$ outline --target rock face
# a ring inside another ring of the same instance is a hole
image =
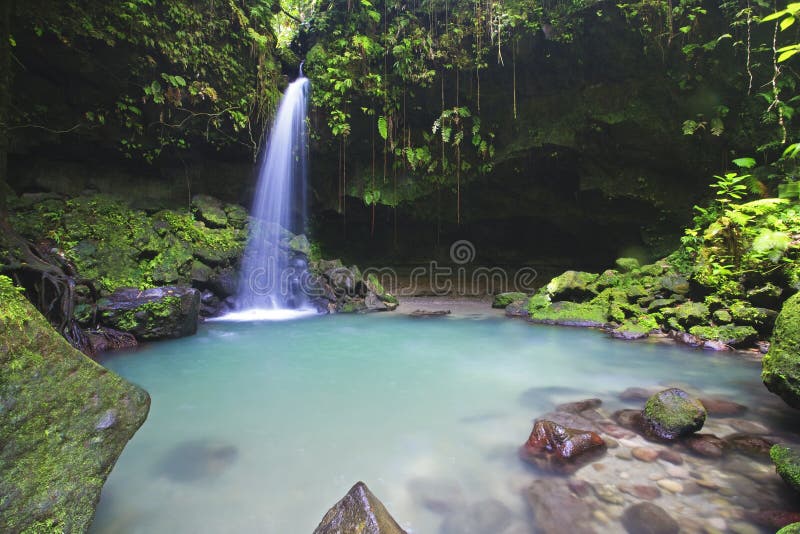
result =
[[[770,348],[762,362],[762,379],[767,388],[772,392],[780,396],[786,403],[795,408],[800,408],[800,292],[787,299],[777,319]]]
[[[0,532],[86,532],[92,520],[102,485],[127,442],[146,419],[150,400],[145,391],[103,368],[72,348],[14,288],[8,278],[0,276],[0,464]]]
[[[568,428],[548,420],[537,420],[528,440],[520,449],[520,456],[525,460],[543,469],[563,473],[572,473],[589,460],[606,451],[605,441],[596,433],[591,431]]]
[[[706,416],[706,410],[699,401],[691,397],[684,391],[677,388],[670,388],[656,394],[649,398],[642,413],[643,421],[646,432],[651,436],[664,440],[673,440],[700,430],[703,426]]]
[[[405,534],[380,501],[372,493],[363,482],[358,482],[350,489],[348,493],[327,512],[320,523],[314,531],[314,534]]]
[[[181,337],[196,334],[200,308],[200,293],[197,289],[182,287],[168,286],[141,291],[134,288],[120,288],[108,297],[98,301],[98,309],[101,323],[115,329],[133,334],[137,339],[150,340]]]

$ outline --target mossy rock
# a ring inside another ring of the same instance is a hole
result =
[[[590,285],[598,278],[597,274],[579,271],[567,271],[562,274],[554,278],[547,284],[546,289],[553,302],[562,300],[579,302],[584,301],[594,296],[595,292],[591,289]]]
[[[228,222],[228,218],[221,201],[213,197],[206,195],[195,195],[192,199],[192,207],[194,208],[198,218],[204,222],[210,227],[215,228],[221,228],[227,226]]]
[[[767,388],[772,392],[780,396],[786,403],[795,408],[800,408],[800,292],[789,298],[785,303],[776,321],[769,351],[762,360],[762,379]]]
[[[214,269],[198,260],[194,260],[192,264],[190,277],[193,283],[200,284],[205,284],[215,277],[216,272]]]
[[[162,287],[143,291],[133,288],[121,288],[108,297],[101,299],[97,304],[101,324],[117,330],[131,333],[139,340],[149,340],[184,337],[196,333],[199,318],[200,302],[200,294],[196,289],[184,287]]]
[[[577,303],[565,301],[557,302],[539,308],[536,303],[541,302],[541,298],[534,297],[530,299],[528,309],[530,321],[538,323],[571,326],[598,327],[606,325],[608,308],[587,303]]]
[[[609,287],[617,287],[622,286],[625,282],[626,278],[617,271],[615,270],[609,269],[600,274],[589,287],[590,291],[597,293]]]
[[[796,523],[793,523],[786,526],[777,531],[776,534],[800,534],[800,522]]]
[[[773,310],[756,307],[745,301],[736,301],[730,305],[729,310],[734,322],[741,324],[753,326],[761,332],[769,332],[774,325],[778,313]]]
[[[249,219],[247,210],[242,206],[235,204],[228,204],[223,207],[229,224],[236,229],[244,229],[247,225]]]
[[[311,244],[305,235],[301,234],[296,236],[295,236],[289,240],[288,245],[289,250],[301,254],[305,256],[309,255],[311,251]]]
[[[725,324],[730,323],[734,320],[732,316],[728,310],[721,309],[713,312],[712,317],[715,323],[720,324]]]
[[[91,524],[103,484],[127,442],[144,421],[148,413],[150,400],[146,392],[92,361],[71,347],[14,287],[8,278],[0,276],[0,396],[2,400],[0,414],[0,532],[86,532]]]
[[[527,297],[526,293],[516,292],[507,292],[505,293],[501,293],[494,296],[492,306],[494,308],[504,309],[510,304],[516,302],[520,302],[526,299]]]
[[[684,295],[688,293],[690,289],[689,281],[683,276],[676,274],[670,274],[662,277],[659,281],[660,287],[669,293],[673,293],[681,295]]]
[[[669,388],[653,395],[648,400],[642,412],[643,419],[648,434],[663,440],[672,440],[698,431],[703,427],[706,417],[706,411],[701,402],[679,388]]]
[[[638,259],[634,258],[627,257],[623,257],[615,260],[615,265],[619,270],[619,271],[624,273],[633,271],[638,269],[640,266]]]
[[[614,329],[611,333],[613,337],[628,340],[639,339],[647,337],[652,333],[659,331],[659,326],[657,320],[652,315],[646,315],[634,318],[627,319],[618,327]]]
[[[661,310],[665,308],[672,307],[679,302],[675,299],[656,299],[649,303],[647,308],[648,312],[655,312]]]
[[[400,527],[383,505],[367,487],[363,482],[357,482],[344,497],[330,508],[312,534],[406,534],[404,530]]]
[[[794,448],[783,445],[777,444],[770,449],[770,457],[776,467],[776,471],[786,483],[796,491],[800,492],[800,453]]]
[[[690,301],[682,304],[674,308],[674,316],[678,323],[687,328],[699,324],[704,324],[708,322],[710,315],[709,308],[703,303]]]
[[[747,345],[757,339],[758,333],[753,327],[729,324],[721,326],[694,326],[689,329],[689,333],[701,339],[706,340],[719,341],[727,345],[735,347],[739,347]]]

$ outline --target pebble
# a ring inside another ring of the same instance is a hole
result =
[[[658,458],[659,454],[657,450],[641,447],[635,447],[631,452],[634,458],[644,462],[654,462]]]
[[[652,474],[648,475],[648,479],[654,481],[658,481],[665,478],[665,475],[661,473],[650,473]]]
[[[601,510],[594,510],[592,515],[595,519],[601,523],[606,524],[610,523],[610,518]]]
[[[618,475],[620,479],[626,480],[630,478],[630,475],[626,472],[620,472]]]
[[[659,458],[667,462],[677,465],[682,465],[684,462],[683,457],[678,453],[674,451],[667,449],[662,449],[659,453]]]
[[[661,479],[657,481],[658,486],[667,491],[674,493],[681,493],[684,489],[682,484],[676,481],[669,479]]]
[[[666,469],[666,474],[674,478],[686,479],[690,477],[689,470],[684,467],[682,467],[675,465],[669,465]]]
[[[709,526],[720,531],[724,532],[727,528],[727,524],[724,519],[716,517],[712,518],[708,521]]]
[[[599,463],[598,463],[591,464],[595,471],[600,472],[606,469],[607,466],[605,464]]]
[[[720,494],[724,496],[731,497],[735,496],[739,493],[734,489],[729,487],[720,487],[718,490]]]
[[[621,460],[629,461],[632,460],[632,456],[630,450],[628,449],[621,449],[615,453],[615,457]]]
[[[715,490],[719,488],[719,485],[713,481],[706,479],[699,479],[695,481],[698,485],[704,488],[711,490]]]
[[[619,442],[622,446],[627,447],[631,449],[636,448],[640,446],[640,442],[634,441],[627,439],[620,439]]]
[[[606,445],[608,449],[615,449],[619,447],[619,443],[614,439],[607,437],[603,439],[605,439]]]
[[[624,504],[624,498],[616,491],[615,486],[607,485],[594,486],[595,493],[599,499],[609,504],[620,505]]]
[[[639,485],[619,485],[618,489],[623,492],[640,499],[651,500],[655,499],[661,496],[661,491],[657,488],[653,486]]]

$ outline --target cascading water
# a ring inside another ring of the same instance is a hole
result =
[[[300,283],[307,266],[304,258],[291,256],[287,245],[292,233],[302,234],[306,211],[306,182],[308,135],[306,126],[309,86],[309,80],[302,75],[302,65],[299,78],[288,86],[279,106],[268,141],[266,152],[261,165],[252,213],[253,219],[250,238],[243,258],[237,305],[238,310],[271,310],[275,311],[302,308],[306,302]]]

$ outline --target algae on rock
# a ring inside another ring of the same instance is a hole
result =
[[[0,383],[0,532],[86,532],[91,524],[103,484],[125,445],[144,421],[148,413],[150,400],[146,392],[92,361],[70,346],[12,284],[8,277],[0,277]]]

